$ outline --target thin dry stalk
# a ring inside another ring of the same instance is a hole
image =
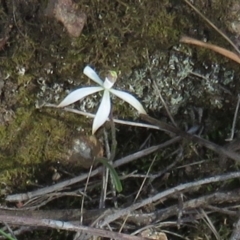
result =
[[[220,47],[219,46],[207,43],[204,42],[196,39],[185,36],[183,36],[180,38],[180,42],[184,43],[191,44],[202,47],[209,49],[218,53],[240,64],[240,57],[236,54],[235,53],[228,50],[224,48]]]
[[[122,240],[149,240],[149,238],[146,238],[134,236],[126,234],[118,233],[96,228],[78,225],[68,222],[59,221],[48,219],[37,219],[29,217],[18,217],[14,216],[0,215],[0,222],[5,222],[11,224],[23,226],[22,225],[26,226],[50,228],[62,230],[73,231],[79,232],[81,231],[85,233],[89,233],[93,236],[98,236],[106,238],[110,238]]]
[[[240,155],[226,148],[220,146],[214,143],[204,139],[195,135],[192,135],[166,123],[150,117],[150,116],[142,114],[141,117],[146,121],[157,126],[163,130],[169,132],[176,134],[188,140],[199,144],[217,153],[217,154],[221,154],[224,156],[226,156],[236,161],[236,162],[240,162]]]
[[[174,154],[177,153],[176,159],[164,169],[159,172],[156,174],[154,174],[150,176],[153,180],[162,176],[166,173],[170,171],[172,169],[173,169],[174,166],[176,166],[176,164],[180,162],[181,159],[182,161],[183,155],[183,150],[181,146],[179,149],[174,152]]]
[[[81,212],[80,223],[83,224],[83,219],[84,203],[85,197],[87,190],[88,185],[92,170],[94,164],[94,160],[90,168],[86,182],[84,190],[84,195],[82,196],[81,207]]]
[[[176,128],[177,126],[177,125],[174,120],[172,116],[171,112],[170,112],[168,107],[162,96],[160,91],[159,88],[154,80],[153,81],[154,85],[156,90],[158,93],[160,99],[170,119],[172,123]]]
[[[135,203],[139,196],[141,192],[146,181],[149,174],[156,159],[156,156],[155,156],[150,165],[146,174],[145,178],[144,178],[140,187],[137,193],[137,195],[136,195],[133,203]],[[129,216],[128,214],[125,218],[119,231],[120,232],[122,231],[125,224]]]
[[[116,119],[113,118],[112,120],[116,123],[122,124],[125,125],[140,127],[154,129],[160,130],[159,129],[157,126],[155,126],[148,124],[134,122],[122,120]],[[81,111],[79,110],[66,107],[65,108],[61,108],[61,110],[62,110],[73,113],[82,115],[87,117],[94,118],[95,118],[95,114],[90,113]],[[42,106],[37,107],[37,108],[46,107],[54,108],[59,109],[56,104],[51,104],[47,103]],[[109,117],[107,120],[108,121],[110,121]]]
[[[99,208],[105,208],[105,204],[107,193],[107,189],[109,177],[109,169],[105,166],[103,165],[102,181],[102,185],[100,198],[99,203]],[[105,129],[104,128],[104,133],[105,149],[107,157],[108,160],[110,157],[110,149],[108,139],[107,133]]]
[[[77,197],[79,198],[83,196],[88,197],[85,195],[78,189],[78,190],[71,192],[55,192],[43,195],[30,199],[26,202],[24,202],[22,208],[31,210],[38,209],[43,206],[44,206],[48,203],[56,199],[66,196]]]
[[[216,207],[217,206],[208,205],[206,208],[206,209],[216,212],[226,215],[233,216],[235,217],[239,215],[235,212],[236,211],[230,210],[228,209],[232,207],[233,206],[225,207],[223,208],[222,206]],[[228,203],[231,201],[229,200],[226,202]]]
[[[237,46],[232,42],[230,38],[228,38],[226,34],[225,34],[218,28],[208,19],[193,5],[187,0],[184,0],[195,12],[207,22],[210,26],[224,38],[227,42],[231,44],[231,45],[239,55],[240,53],[240,52]]]
[[[143,201],[134,204],[124,209],[117,211],[111,215],[107,216],[104,220],[100,225],[100,227],[102,227],[109,223],[114,221],[142,207],[165,198],[171,196],[169,195],[174,195],[183,191],[187,191],[188,190],[197,188],[203,185],[213,183],[220,182],[240,177],[240,172],[231,172],[233,173],[228,173],[223,175],[219,175],[212,177],[207,178],[197,181],[189,183],[182,184],[172,188],[166,190],[153,196],[143,200]]]
[[[183,205],[183,210],[186,212],[188,210],[196,209],[201,207],[204,208],[208,208],[210,204],[215,204],[231,202],[236,202],[240,200],[239,189],[238,191],[234,190],[233,191],[225,192],[219,192],[193,199],[184,202]],[[158,221],[162,221],[165,220],[170,217],[175,216],[176,212],[179,207],[178,205],[175,205],[159,210],[153,213],[151,217],[154,219],[158,219]]]
[[[112,116],[111,114],[111,119],[110,123],[111,127],[111,142],[112,140],[111,147],[111,151],[108,159],[110,164],[113,165],[113,160],[115,159],[117,147],[116,130],[114,121],[112,120]],[[116,190],[113,179],[112,175],[110,175],[111,182],[111,186],[112,194],[114,201],[114,205],[116,209],[118,206],[116,198],[117,195]]]
[[[222,206],[220,209],[211,207],[210,203],[211,204],[221,204],[231,202],[240,202],[240,197],[239,190],[232,190],[234,191],[223,192],[219,192],[193,199],[183,202],[182,210],[184,211],[184,215],[186,215],[194,209],[200,208],[208,208],[213,210],[211,211],[222,211],[223,214],[227,214],[233,216],[237,216],[237,209],[232,211],[228,210],[226,208],[222,209]],[[21,210],[5,208],[4,209],[0,208],[0,215],[8,215],[12,216],[27,217],[30,213],[32,217],[40,219],[46,218],[50,219],[54,218],[56,220],[75,221],[80,218],[80,209],[58,210],[44,210],[30,211],[26,209],[21,209]],[[177,213],[180,205],[176,204],[175,205],[165,208],[149,213],[144,213],[137,211],[132,212],[129,216],[129,220],[137,225],[145,226],[145,227],[149,228],[149,225],[157,221],[163,224],[163,221],[171,217],[176,217],[176,213]],[[109,209],[99,209],[93,210],[84,210],[84,223],[89,225],[92,221],[101,219],[105,216],[109,215],[114,212]],[[193,217],[192,212],[191,214],[191,218]],[[90,226],[94,226],[93,224]],[[239,208],[239,206],[236,207]]]
[[[5,209],[0,208],[0,215],[16,216],[21,217],[28,217],[30,216],[34,218],[41,219],[49,219],[62,220],[71,222],[75,222],[78,224],[82,214],[83,214],[83,224],[86,225],[90,224],[92,222],[98,218],[102,215],[111,212],[111,210],[109,209],[96,209],[88,210],[84,209],[82,213],[80,208],[74,209],[68,209],[40,210],[31,210],[27,209],[9,208],[3,208]]]
[[[12,229],[9,225],[8,223],[4,222],[4,224],[9,233],[10,233],[12,238],[16,240],[17,240],[16,235],[15,235],[13,230]]]
[[[229,139],[226,139],[226,141],[232,141],[234,136],[236,123],[237,119],[238,111],[239,113],[240,98],[240,94],[238,94],[238,99],[237,104],[236,106],[233,120],[231,132],[231,135]]]
[[[206,212],[202,209],[200,209],[200,211],[203,217],[202,216],[203,220],[210,229],[216,238],[217,240],[221,240],[221,238],[214,225],[210,218],[208,216]]]

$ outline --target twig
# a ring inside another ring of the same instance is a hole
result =
[[[30,199],[28,201],[24,202],[22,208],[30,210],[40,209],[39,208],[46,205],[47,203],[52,201],[58,198],[64,197],[65,196],[69,196],[79,198],[83,196],[88,197],[78,189],[78,190],[71,192],[54,192]]]
[[[183,152],[182,148],[181,148],[177,150],[177,154],[178,153],[175,160],[164,169],[159,172],[158,173],[151,176],[149,177],[153,180],[155,180],[155,179],[160,177],[170,170],[171,169],[179,162],[183,159]]]
[[[140,187],[136,195],[133,203],[135,203],[139,196],[146,181],[151,169],[152,169],[153,164],[155,163],[156,157],[157,156],[155,156],[150,165],[146,174],[145,178],[144,178]],[[124,220],[119,231],[120,232],[122,231],[125,224],[129,216],[130,215],[127,215]]]
[[[8,224],[9,223],[4,222],[4,224],[8,230],[12,237],[11,236],[11,240],[14,239],[12,240],[17,240],[17,239],[13,231]],[[9,239],[10,239],[10,238],[9,237]]]
[[[101,194],[99,204],[99,208],[105,208],[105,203],[107,194],[107,190],[109,175],[109,169],[105,166],[103,165],[102,182]],[[105,127],[104,130],[104,134],[105,150],[108,161],[110,158],[110,149],[108,139],[107,133]]]
[[[120,233],[108,231],[107,230],[99,229],[91,227],[83,226],[78,225],[67,222],[60,221],[48,219],[38,219],[27,217],[19,217],[3,215],[0,215],[0,222],[6,222],[10,224],[19,225],[31,226],[36,227],[44,227],[63,230],[72,231],[81,231],[85,233],[89,233],[94,236],[98,236],[108,238],[110,238],[122,240],[148,240],[148,238],[139,237]]]
[[[83,221],[85,220],[84,217],[83,212],[84,214],[84,206],[85,196],[83,195],[81,203],[81,210],[80,221],[79,221],[81,226],[82,224],[83,226]],[[92,170],[94,164],[94,160],[96,159],[94,159],[89,171],[85,186],[84,191],[85,195],[87,191],[87,188],[89,181]],[[82,231],[78,232],[77,232],[74,237],[73,239],[76,240],[82,235]]]
[[[87,192],[87,189],[88,185],[92,170],[94,163],[94,159],[93,162],[90,168],[86,182],[84,189],[84,193],[82,197],[81,206],[81,217],[79,218],[80,222],[80,224],[83,224],[83,216],[84,206],[85,196]]]
[[[235,53],[230,51],[226,49],[212,44],[206,43],[202,41],[200,41],[196,39],[185,36],[183,36],[180,38],[180,42],[184,43],[191,44],[202,47],[212,50],[240,64],[240,57],[236,54]]]
[[[210,205],[206,206],[205,208],[215,212],[217,212],[225,215],[234,216],[234,217],[238,216],[238,212],[231,210],[228,209],[232,206],[228,207],[224,207],[224,209],[222,206],[218,207]],[[227,202],[230,203],[231,201],[229,198]],[[238,208],[239,210],[239,207]]]
[[[187,201],[183,203],[183,210],[188,210],[195,209],[201,207],[208,207],[209,204],[215,204],[219,203],[230,202],[239,201],[240,199],[240,194],[239,190],[232,190],[234,191],[224,192],[219,192],[193,199]],[[161,209],[152,213],[149,213],[148,217],[154,221],[157,219],[159,222],[162,221],[166,220],[166,219],[175,215],[178,209],[178,205],[174,205],[163,209]]]
[[[217,153],[217,154],[221,154],[230,158],[238,162],[240,162],[240,155],[230,150],[220,146],[214,143],[204,139],[195,135],[192,135],[177,128],[166,123],[150,117],[150,116],[142,114],[141,117],[146,121],[157,126],[165,131],[174,133],[184,138],[193,142],[195,142],[202,145],[211,150]]]
[[[177,125],[174,120],[170,111],[169,110],[167,105],[163,98],[159,89],[154,79],[153,82],[157,92],[158,92],[159,97],[168,115],[168,116],[170,119],[172,123],[176,128],[177,126]]]
[[[183,209],[186,214],[188,210],[195,209],[200,207],[207,208],[211,209],[215,211],[223,211],[220,213],[227,214],[233,216],[237,216],[237,211],[228,211],[221,209],[211,207],[210,203],[211,204],[215,204],[229,202],[236,202],[240,200],[240,190],[232,190],[234,191],[222,192],[216,192],[212,194],[193,199],[183,202]],[[70,221],[72,222],[80,218],[80,209],[58,210],[41,210],[31,211],[24,209],[9,208],[5,208],[0,210],[0,215],[6,215],[22,217],[27,217],[30,213],[32,217],[40,219],[47,218],[58,220]],[[137,211],[129,214],[129,220],[137,225],[145,226],[150,224],[156,221],[162,222],[168,218],[176,216],[178,209],[178,204],[149,213],[144,213]],[[106,216],[112,213],[110,209],[96,209],[92,210],[84,210],[84,224],[89,225],[94,219],[98,219],[102,214]]]
[[[117,147],[116,133],[116,129],[112,116],[111,117],[111,122],[110,120],[111,130],[111,135],[112,139],[110,140],[112,140],[111,149],[110,159],[108,159],[112,162],[115,159]]]
[[[219,175],[212,177],[207,178],[197,181],[189,183],[182,184],[164,191],[142,201],[134,204],[129,207],[120,210],[106,217],[100,225],[100,227],[102,227],[111,222],[115,221],[115,220],[124,216],[131,213],[133,211],[147,205],[165,198],[171,195],[184,191],[198,187],[202,186],[203,185],[211,183],[224,181],[240,177],[240,172],[231,172],[233,173],[228,173],[223,175]]]
[[[5,209],[0,208],[0,215],[4,215],[20,217],[28,217],[30,216],[36,219],[51,219],[60,220],[71,222],[75,222],[79,223],[80,216],[83,215],[83,223],[84,225],[88,225],[96,219],[103,214],[111,212],[111,210],[109,209],[94,209],[88,210],[84,209],[82,213],[80,208],[74,209],[64,209],[58,210],[60,209],[48,210],[30,210],[26,209],[10,208],[3,208]]]
[[[156,129],[159,130],[159,127],[148,124],[140,123],[135,122],[127,121],[116,119],[113,118],[112,120],[116,123],[132,126],[148,128],[152,129]],[[74,109],[65,107],[66,108],[61,108],[61,110],[78,114],[92,118],[95,118],[95,114],[93,114],[89,113]],[[44,105],[40,107],[48,107],[60,109],[56,107],[58,106],[54,104],[44,104]],[[110,121],[109,117],[107,120],[108,121]],[[39,106],[38,108],[40,108]]]
[[[214,235],[217,240],[221,240],[221,238],[214,225],[210,218],[208,216],[206,212],[202,209],[200,209],[200,212],[202,216],[202,218],[205,223],[210,229]]]
[[[115,124],[112,119],[112,113],[111,115],[111,119],[110,123],[111,127],[111,142],[112,140],[111,146],[111,150],[109,158],[109,162],[112,166],[113,164],[113,160],[115,160],[117,145],[116,135],[116,131]],[[114,176],[110,175],[111,182],[111,186],[112,194],[114,200],[113,200],[115,208],[119,207],[118,206],[116,198],[117,194],[116,192],[116,188],[114,184],[113,177]]]
[[[232,141],[234,136],[235,129],[237,117],[239,109],[240,101],[240,94],[238,94],[238,99],[235,111],[232,125],[231,134],[230,138],[226,139],[226,141]]]
[[[218,28],[209,20],[194,6],[187,0],[184,0],[193,10],[199,14],[199,16],[201,16],[209,25],[223,37],[227,42],[231,44],[231,45],[235,50],[236,52],[240,54],[240,52],[238,48],[230,39],[231,38],[228,38],[226,34],[225,34]]]

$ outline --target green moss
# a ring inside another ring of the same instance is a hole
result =
[[[8,127],[1,127],[0,131],[1,139],[0,147],[2,152],[1,156],[0,167],[1,171],[0,178],[6,182],[12,179],[12,174],[17,177],[20,173],[19,182],[25,184],[26,181],[32,177],[34,166],[44,162],[53,162],[61,161],[66,154],[69,141],[66,137],[68,134],[72,132],[71,127],[75,129],[81,121],[79,116],[71,115],[65,123],[64,120],[64,116],[62,119],[58,117],[59,114],[52,111],[47,115],[43,112],[39,112],[33,108],[25,108],[21,107],[16,112],[15,118]]]

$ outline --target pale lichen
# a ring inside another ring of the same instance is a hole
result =
[[[162,52],[155,52],[150,58],[145,67],[134,71],[129,80],[129,84],[131,87],[142,100],[147,109],[154,111],[160,111],[163,107],[159,98],[159,94],[152,81],[156,82],[157,87],[170,110],[170,112],[175,116],[178,112],[179,108],[186,108],[189,103],[198,106],[207,106],[207,108],[222,108],[224,100],[222,96],[224,92],[221,86],[231,83],[234,79],[234,75],[233,71],[228,71],[223,67],[216,63],[209,64],[204,62],[199,64],[194,64],[194,57],[190,49],[180,45],[175,47],[169,52],[165,54]]]

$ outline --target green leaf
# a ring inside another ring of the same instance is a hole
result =
[[[102,163],[105,167],[109,169],[111,175],[113,180],[113,182],[117,191],[117,192],[121,192],[122,190],[122,185],[118,175],[116,171],[112,166],[112,165],[108,163],[108,160],[104,158],[99,158],[101,159],[95,159],[98,161]]]
[[[1,228],[0,231],[0,235],[4,236],[6,239],[11,240],[15,240],[15,238],[14,238],[9,234],[5,233]]]

